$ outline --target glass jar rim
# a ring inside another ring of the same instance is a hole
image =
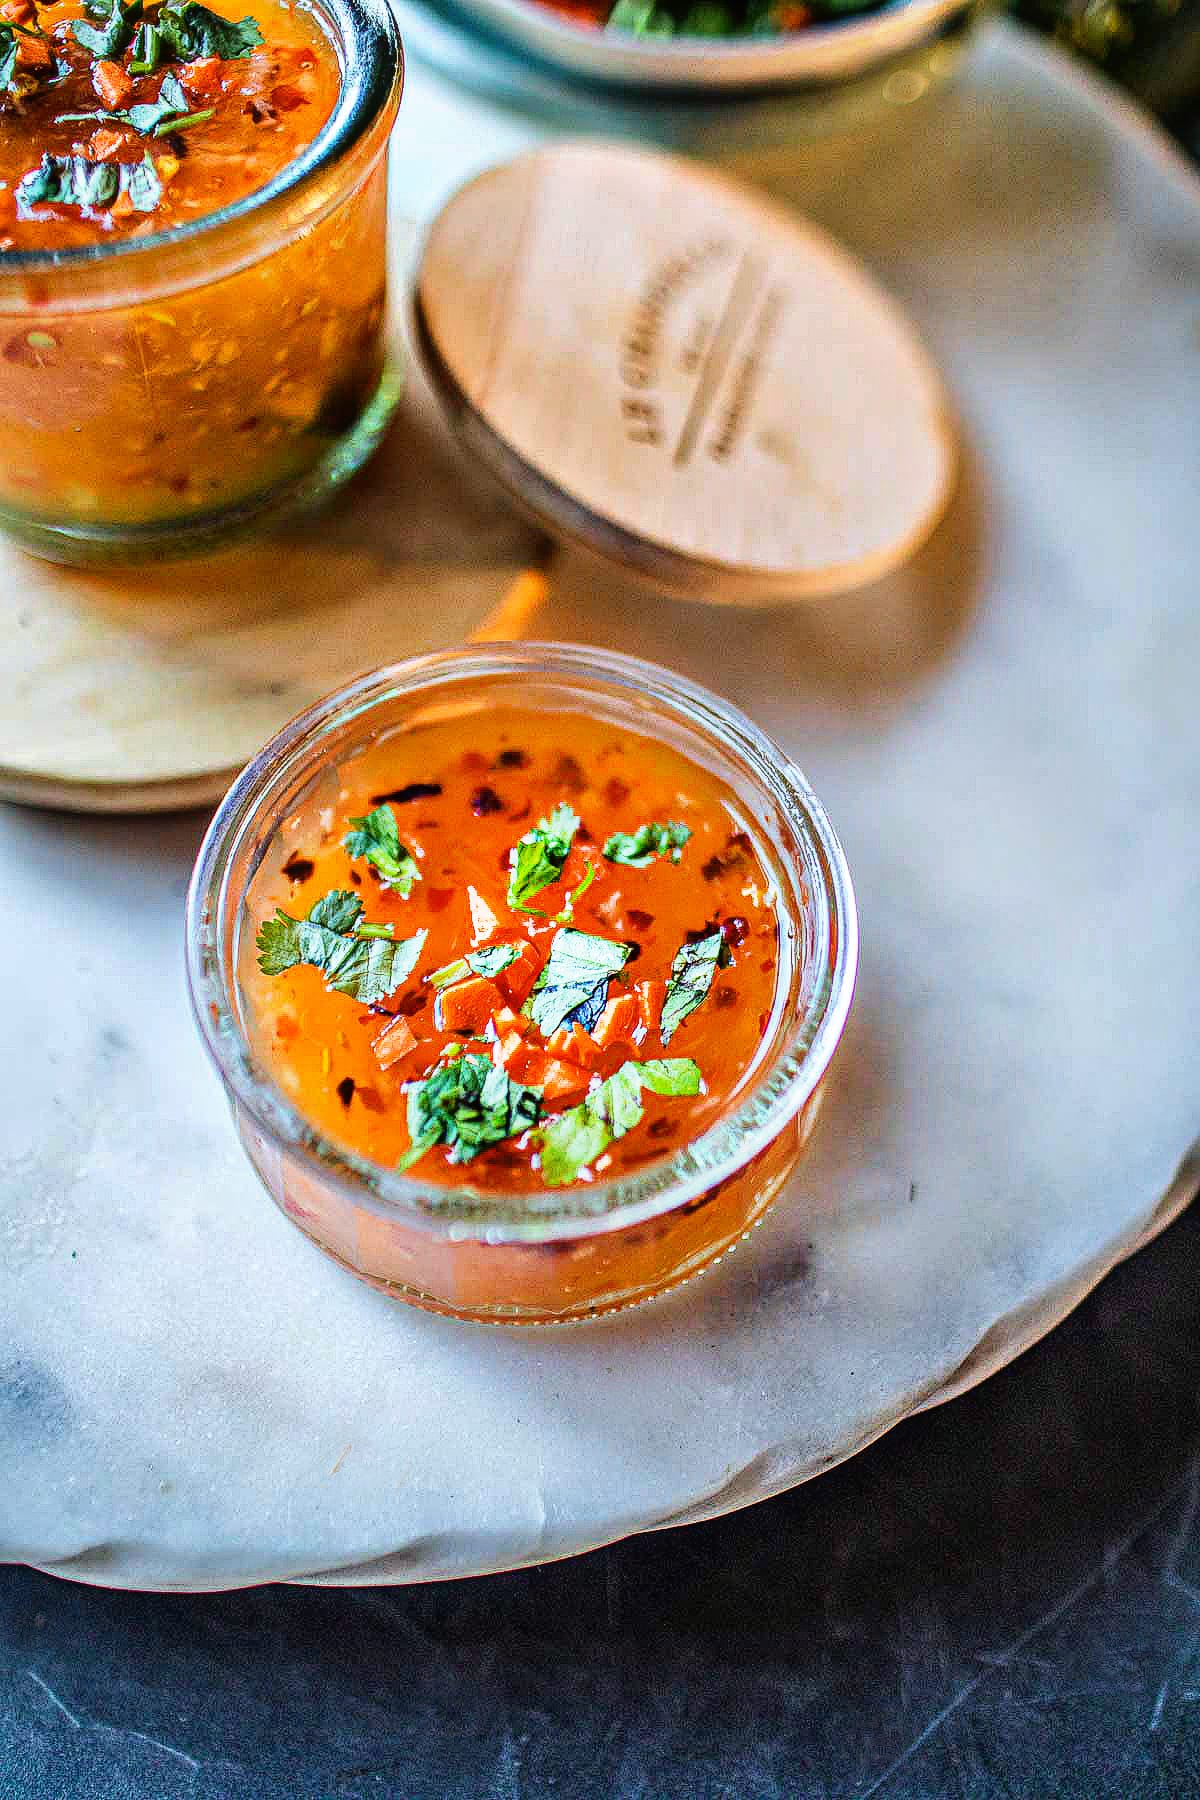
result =
[[[541,1242],[634,1225],[686,1203],[736,1173],[798,1114],[819,1085],[846,1025],[857,975],[858,925],[852,882],[843,849],[819,800],[797,765],[742,712],[700,685],[646,660],[582,645],[526,641],[451,648],[362,674],[295,717],[252,759],[230,788],[209,825],[195,864],[187,898],[186,965],[192,1008],[204,1044],[229,1093],[262,1133],[309,1164],[320,1181],[336,1184],[380,1212],[452,1239],[472,1238],[497,1243]],[[822,881],[810,894],[823,961],[803,1008],[739,1102],[678,1151],[634,1171],[576,1188],[490,1195],[467,1187],[453,1188],[401,1175],[330,1141],[310,1123],[253,1054],[226,975],[228,935],[237,925],[245,890],[230,897],[227,884],[235,853],[262,822],[262,812],[321,732],[354,722],[368,728],[372,709],[384,702],[433,694],[443,681],[524,675],[595,687],[597,682],[670,707],[680,721],[715,733],[725,753],[742,756],[744,768],[814,850]]]
[[[395,19],[387,0],[312,0],[311,10],[328,15],[338,31],[340,85],[334,109],[312,142],[263,186],[210,213],[141,238],[127,238],[57,250],[25,250],[0,253],[0,287],[6,277],[81,273],[119,264],[125,273],[134,274],[137,267],[180,246],[185,248],[226,226],[235,225],[308,188],[381,120],[395,115],[405,78],[403,50]]]

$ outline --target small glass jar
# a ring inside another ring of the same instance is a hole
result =
[[[849,870],[825,813],[798,768],[747,719],[713,694],[653,664],[583,646],[505,643],[426,656],[361,677],[295,719],[246,768],[220,806],[201,848],[188,899],[187,969],[196,1019],[227,1092],[245,1149],[273,1199],[321,1248],[372,1285],[427,1309],[469,1319],[513,1323],[558,1322],[615,1310],[670,1289],[731,1249],[761,1217],[795,1164],[815,1122],[822,1086],[850,1010],[857,960],[857,923]],[[499,1195],[430,1183],[376,1165],[323,1138],[301,1114],[253,1051],[254,1029],[241,983],[253,964],[260,870],[275,866],[284,824],[300,807],[335,799],[340,766],[359,750],[424,717],[462,717],[467,748],[473,711],[507,703],[557,713],[583,712],[659,739],[719,776],[755,823],[758,851],[774,883],[779,921],[779,958],[774,1002],[756,1059],[717,1123],[675,1153],[616,1178],[572,1188]]]
[[[377,444],[394,408],[399,386],[385,349],[387,139],[399,105],[403,57],[387,0],[313,0],[313,6],[338,55],[342,81],[333,113],[311,145],[262,189],[194,222],[143,238],[62,250],[0,254],[0,528],[40,556],[67,563],[125,562],[202,550],[321,498],[362,464]]]

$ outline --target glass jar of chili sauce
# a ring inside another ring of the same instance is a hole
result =
[[[207,548],[246,527],[320,498],[371,454],[395,405],[396,381],[385,352],[386,144],[399,101],[403,62],[386,0],[214,0],[5,0],[0,7],[0,527],[35,552],[66,562],[120,561]]]
[[[778,1194],[812,1131],[824,1081],[850,1009],[857,958],[857,920],[846,860],[819,802],[790,759],[725,702],[660,667],[588,648],[525,643],[431,655],[361,678],[295,720],[247,767],[218,810],[199,856],[188,904],[188,971],[197,1022],[225,1086],[247,1154],[279,1207],[326,1252],[373,1285],[419,1306],[474,1320],[532,1323],[572,1320],[641,1302],[686,1280],[738,1244]]]

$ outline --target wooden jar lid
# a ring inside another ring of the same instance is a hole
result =
[[[418,269],[415,297],[418,330],[435,384],[467,445],[554,534],[571,537],[660,588],[715,602],[756,602],[833,594],[875,579],[909,555],[937,523],[952,485],[954,455],[945,399],[934,368],[901,312],[854,259],[819,231],[729,177],[680,158],[609,143],[573,142],[531,153],[481,175],[455,195],[432,223]]]

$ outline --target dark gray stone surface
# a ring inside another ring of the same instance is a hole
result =
[[[1200,1247],[1200,1211],[1192,1210],[1024,1359],[964,1399],[904,1425],[867,1453],[812,1485],[716,1523],[638,1539],[564,1564],[456,1584],[338,1592],[278,1587],[196,1598],[127,1594],[77,1587],[19,1568],[0,1569],[0,1797],[9,1800],[521,1800],[526,1796],[644,1800],[1032,1800],[1183,1800],[1200,1795],[1200,1347],[1194,1274]]]

